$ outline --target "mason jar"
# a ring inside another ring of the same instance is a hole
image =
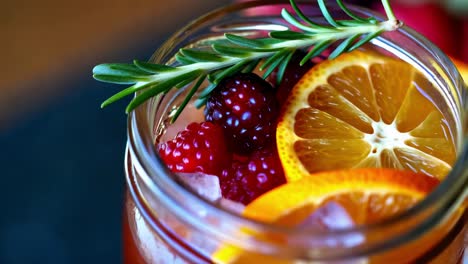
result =
[[[183,187],[158,156],[155,145],[171,127],[168,121],[175,105],[180,104],[188,89],[172,90],[166,94],[151,99],[130,114],[128,120],[128,143],[125,155],[126,187],[123,221],[124,253],[125,263],[214,263],[213,253],[221,247],[231,246],[243,252],[250,252],[267,263],[462,263],[468,239],[467,222],[468,151],[467,130],[467,94],[466,87],[453,63],[434,45],[414,31],[405,26],[395,31],[386,33],[369,44],[411,64],[436,84],[450,108],[441,110],[452,118],[449,125],[453,129],[457,158],[452,170],[436,189],[414,207],[398,216],[375,224],[328,232],[307,231],[281,227],[244,218],[235,210],[222,207]],[[204,45],[226,33],[240,33],[255,37],[265,37],[270,30],[280,30],[285,28],[285,23],[278,12],[269,12],[270,8],[287,6],[279,1],[253,1],[227,6],[196,19],[170,37],[151,57],[150,62],[171,65],[175,63],[174,55],[180,48]],[[316,2],[309,1],[300,5],[307,15],[320,21],[321,15]],[[252,236],[251,232],[268,234],[281,239],[267,240]],[[364,16],[369,15],[371,11],[354,7],[355,12]],[[332,14],[338,18],[343,16],[336,7],[331,7]],[[355,236],[367,238],[357,241]]]

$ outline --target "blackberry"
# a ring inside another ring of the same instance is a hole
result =
[[[270,84],[255,74],[251,73],[241,73],[225,79],[220,82],[207,101],[205,111],[205,116],[206,120],[222,126],[225,134],[228,145],[233,152],[241,154],[247,154],[270,145],[274,140],[275,136],[276,122],[279,112],[279,105],[276,99],[274,90]]]

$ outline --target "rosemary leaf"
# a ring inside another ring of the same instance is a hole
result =
[[[324,1],[325,0],[317,0],[317,2],[322,13],[324,17],[330,25],[334,27],[338,27],[340,26],[333,18],[329,12],[327,7]]]
[[[311,35],[303,33],[287,30],[283,31],[274,31],[269,33],[270,37],[277,39],[290,40],[301,39],[305,39],[310,38]]]
[[[206,105],[206,100],[207,102],[208,97],[205,97],[201,98],[196,99],[196,101],[194,103],[195,107],[198,109],[199,109]]]
[[[369,22],[369,19],[363,18],[355,14],[350,10],[346,7],[342,1],[343,0],[336,0],[337,3],[342,10],[350,17],[358,22]],[[342,22],[341,20],[340,23]]]
[[[134,84],[138,82],[142,82],[149,81],[149,77],[147,76],[130,76],[122,74],[122,75],[115,74],[111,75],[105,74],[95,74],[94,73],[93,78],[99,81],[117,84]]]
[[[332,44],[333,44],[333,41],[327,40],[325,40],[315,45],[314,48],[309,51],[305,57],[301,60],[300,65],[301,66],[302,66],[310,59],[319,55],[323,52]]]
[[[379,22],[376,18],[372,17],[370,17],[369,19],[368,17],[369,24],[377,25]]]
[[[176,77],[169,79],[157,84],[156,86],[149,88],[145,90],[140,94],[139,94],[134,98],[132,100],[128,105],[126,109],[126,114],[133,110],[140,105],[150,98],[158,95],[158,94],[167,92],[171,88],[188,78],[192,78],[193,76],[197,76],[203,73],[200,69],[183,74],[179,75]]]
[[[175,87],[179,89],[185,87],[187,85],[188,85],[194,81],[199,77],[197,76],[193,76],[192,78],[188,78],[185,80],[177,84]]]
[[[149,73],[140,69],[134,65],[133,64],[121,63],[110,63],[108,64],[102,64],[94,67],[93,70],[93,74],[98,75],[109,75],[130,76],[144,76],[149,74]]]
[[[195,63],[197,62],[185,56],[181,53],[178,53],[175,55],[175,59],[180,63],[184,65],[186,65]]]
[[[134,65],[138,67],[140,69],[147,72],[155,74],[157,73],[173,71],[177,69],[176,68],[171,66],[156,64],[150,63],[137,60],[134,60]]]
[[[256,60],[254,60],[249,63],[242,71],[244,73],[248,73],[254,71],[257,66],[260,62],[262,60],[258,59]]]
[[[263,45],[259,40],[255,39],[251,39],[245,38],[241,36],[226,33],[225,36],[228,40],[235,44],[239,45],[243,47],[254,48],[261,48]]]
[[[276,60],[271,63],[271,64],[265,72],[262,77],[264,79],[266,79],[282,61],[286,56],[287,58],[288,52],[283,52],[285,53],[281,53]],[[280,53],[279,51],[277,54]]]
[[[120,91],[107,99],[101,104],[101,108],[103,108],[114,102],[115,102],[135,92],[135,87],[133,86],[131,86],[127,88]]]
[[[276,62],[277,60],[281,60],[283,57],[289,53],[289,51],[288,49],[284,49],[277,52],[272,56],[267,59],[260,67],[259,70],[262,71],[271,64]]]
[[[301,19],[312,27],[320,27],[322,26],[314,22],[310,19],[303,13],[295,2],[294,0],[290,0],[290,2],[291,6],[296,13]]]
[[[215,89],[217,85],[213,83],[210,84],[199,94],[199,98],[204,98],[209,96],[211,92]]]
[[[260,49],[253,49],[256,51],[271,51],[278,50],[278,48],[272,48],[272,46],[283,42],[283,40],[271,38],[262,38],[257,40],[262,46]]]
[[[123,90],[115,94],[102,103],[101,106],[102,108],[114,102],[132,94],[140,90],[151,89],[159,84],[158,82],[149,82],[142,85],[134,85]]]
[[[220,73],[216,75],[216,76],[213,82],[214,84],[218,84],[221,80],[238,72],[242,70],[250,61],[248,60],[243,60],[224,70],[220,71]]]
[[[233,57],[243,58],[247,57],[251,55],[251,50],[246,48],[236,47],[232,45],[228,45],[216,44],[216,43],[212,45],[213,50],[220,54],[221,55]]]
[[[331,59],[335,58],[344,52],[346,52],[348,48],[359,36],[359,34],[356,34],[346,39],[336,47],[334,51],[329,55],[329,59]]]
[[[276,84],[278,85],[281,83],[281,79],[282,81],[286,69],[294,53],[295,52],[291,52],[282,60],[281,64],[278,67],[278,71],[276,80]]]
[[[209,74],[208,74],[207,78],[210,83],[214,83],[215,79],[216,81],[216,76],[222,72],[222,70],[228,68],[226,67],[221,69],[220,69],[216,71],[214,71]]]
[[[352,46],[348,49],[348,51],[352,51],[360,47],[374,38],[384,32],[382,31],[384,30],[380,30],[371,34],[367,34],[366,36],[362,38],[358,41]]]
[[[210,52],[202,51],[191,49],[181,49],[180,51],[184,56],[185,57],[195,62],[222,62],[226,59],[214,53]]]
[[[182,112],[185,107],[204,81],[205,80],[207,75],[206,74],[199,76],[198,80],[191,89],[187,95],[184,99],[184,100],[178,108],[171,120],[171,123],[174,123],[179,116]]]
[[[304,25],[301,23],[285,9],[283,9],[281,13],[282,17],[289,23],[294,26],[306,32],[315,33],[320,32],[322,29],[319,27],[312,27]]]

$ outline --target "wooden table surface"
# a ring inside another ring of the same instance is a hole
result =
[[[155,0],[92,0],[70,1],[46,0],[16,0],[12,1],[3,1],[0,10],[0,51],[3,61],[0,65],[0,127],[21,113],[32,110],[56,95],[67,91],[66,82],[69,76],[81,73],[84,79],[90,77],[92,66],[105,61],[114,61],[116,52],[146,41],[155,42],[155,38],[166,37],[169,33],[200,14],[229,2],[217,0],[173,0],[169,1]]]

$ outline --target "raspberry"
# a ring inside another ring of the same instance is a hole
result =
[[[207,121],[210,121],[223,127],[228,145],[235,153],[246,154],[269,145],[274,141],[276,124],[276,120],[279,112],[279,106],[275,98],[273,89],[270,84],[255,74],[249,73],[245,74],[241,73],[225,79],[220,82],[207,101],[205,111],[205,117]]]
[[[224,141],[222,128],[209,122],[191,123],[172,140],[158,145],[158,150],[161,157],[171,171],[176,172],[184,172],[189,173],[198,172],[202,172],[206,174],[220,175],[221,171],[230,164],[231,156]]]
[[[235,201],[247,204],[262,194],[286,182],[283,169],[276,150],[276,147],[272,147],[254,152],[245,160],[237,159],[232,162],[231,167],[224,170],[219,178],[223,197]]]

